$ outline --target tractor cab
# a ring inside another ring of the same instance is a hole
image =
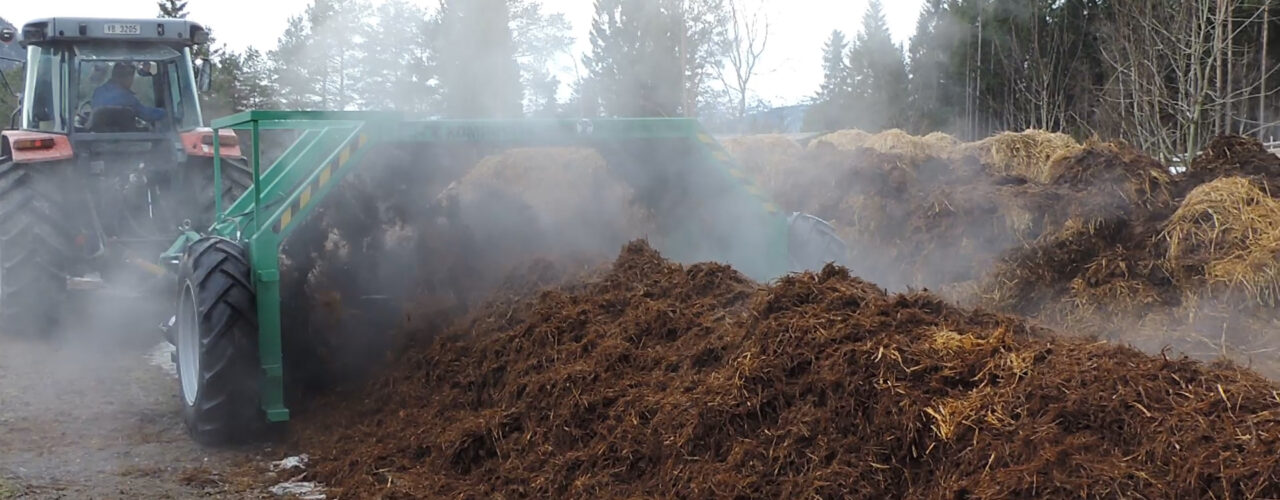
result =
[[[5,257],[0,273],[0,321],[8,329],[44,330],[57,319],[57,312],[42,304],[56,304],[73,292],[109,290],[112,297],[157,292],[171,279],[140,256],[159,255],[183,230],[212,223],[214,205],[236,199],[252,179],[230,131],[220,137],[216,148],[212,130],[203,125],[197,90],[208,87],[208,64],[194,65],[193,50],[208,42],[209,34],[200,24],[181,19],[105,19],[56,17],[27,22],[19,34],[0,29],[0,44],[18,40],[25,53],[25,79],[21,101],[8,130],[0,130],[0,176],[7,180],[0,188],[0,254]],[[214,150],[224,157],[221,174],[215,172]]]
[[[184,20],[157,19],[137,20],[113,20],[78,18],[54,18],[34,21],[23,26],[21,40],[27,51],[27,68],[20,129],[69,135],[94,134],[125,134],[172,138],[177,134],[201,127],[202,119],[197,97],[197,80],[207,82],[207,78],[197,78],[197,67],[193,64],[192,47],[208,41],[207,31],[199,24]]]

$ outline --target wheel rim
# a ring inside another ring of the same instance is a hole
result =
[[[200,350],[199,317],[193,288],[189,282],[184,285],[179,306],[177,326],[178,330],[176,337],[177,345],[179,375],[183,397],[188,406],[194,406],[199,388],[198,379],[200,371]]]

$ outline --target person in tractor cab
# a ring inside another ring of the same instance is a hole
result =
[[[144,106],[131,89],[134,81],[136,69],[134,65],[126,62],[118,62],[113,66],[110,79],[94,90],[91,100],[91,105],[94,111],[104,107],[119,107],[128,108],[134,111],[137,117],[149,122],[153,122],[163,119],[166,115],[166,111],[160,108]]]

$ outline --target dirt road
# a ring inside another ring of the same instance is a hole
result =
[[[158,330],[98,322],[92,326],[68,326],[49,340],[19,339],[0,334],[0,500],[15,498],[190,498],[194,497],[253,498],[262,494],[244,490],[231,476],[245,464],[265,463],[272,451],[264,446],[234,450],[211,450],[197,446],[187,438],[180,419],[176,380],[171,373],[147,359],[168,360],[167,352],[155,352],[161,339]]]

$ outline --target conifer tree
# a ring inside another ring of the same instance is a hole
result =
[[[846,125],[846,121],[842,118],[842,110],[847,107],[850,90],[850,74],[845,59],[847,44],[844,33],[834,29],[823,48],[823,65],[824,79],[809,111],[805,118],[805,128],[811,130],[832,130]]]
[[[440,110],[441,91],[437,78],[438,40],[440,33],[440,19],[438,15],[431,15],[410,0],[386,0],[375,9],[371,35],[366,38],[359,48],[357,93],[365,108],[434,114]]]
[[[884,17],[880,0],[871,0],[864,16],[862,29],[855,43],[849,50],[850,86],[851,92],[850,113],[856,110],[854,127],[873,132],[901,125],[901,113],[905,108],[907,89],[907,73],[901,48],[893,42]]]
[[[157,3],[160,18],[185,19],[188,14],[186,10],[188,1],[172,0],[162,0]]]
[[[509,118],[523,116],[523,90],[520,83],[520,69],[516,60],[507,0],[446,0],[441,8],[440,78],[445,100],[445,110],[449,116],[461,118]]]
[[[591,35],[592,52],[583,59],[593,87],[606,114],[617,116],[693,116],[709,94],[712,65],[717,64],[723,47],[725,30],[722,0],[597,0]]]

